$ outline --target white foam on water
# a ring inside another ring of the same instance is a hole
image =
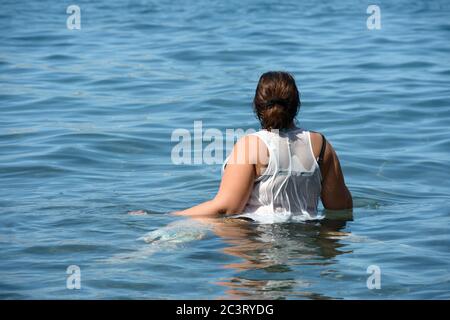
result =
[[[130,215],[135,216],[139,216],[148,215],[148,212],[144,210],[134,210],[132,211],[128,211],[127,214]]]

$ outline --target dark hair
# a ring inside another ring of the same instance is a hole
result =
[[[260,78],[256,90],[253,105],[255,113],[260,122],[263,129],[283,129],[288,128],[297,114],[301,104],[297,87],[293,76],[287,72],[277,71],[265,72]]]

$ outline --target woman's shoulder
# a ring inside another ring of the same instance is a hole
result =
[[[324,142],[323,138],[323,134],[319,132],[315,131],[308,131],[310,136],[310,141],[311,145],[314,155],[317,158],[319,156],[322,146],[323,142]]]

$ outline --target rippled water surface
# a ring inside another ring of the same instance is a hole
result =
[[[450,104],[450,26],[448,1],[376,1],[381,8],[382,30],[366,29],[368,1],[138,1],[75,1],[81,7],[81,30],[68,30],[66,25],[68,1],[1,1],[0,10],[0,298],[36,299],[166,298],[258,298],[297,299],[450,298],[449,208],[450,174]],[[324,222],[260,225],[225,220],[191,221],[164,214],[212,198],[220,180],[220,165],[176,165],[171,162],[172,132],[179,127],[193,132],[194,121],[203,120],[203,128],[259,128],[251,109],[251,101],[258,78],[264,71],[282,69],[294,73],[302,94],[302,108],[298,118],[301,126],[324,133],[337,150],[355,205],[353,217],[327,212]],[[67,266],[74,265],[81,267],[81,290],[66,289]],[[381,269],[381,289],[369,290],[366,284],[368,266],[375,265]],[[128,215],[129,210],[146,210],[147,215]]]

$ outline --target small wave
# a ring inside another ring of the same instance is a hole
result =
[[[10,165],[6,166],[0,167],[0,175],[3,177],[1,178],[22,177],[20,176],[29,177],[32,175],[34,177],[44,177],[57,176],[74,171],[66,167],[59,166],[53,165]]]
[[[115,255],[114,256],[103,261],[107,263],[122,263],[147,258],[156,253],[173,250],[190,242],[201,240],[206,238],[210,230],[208,225],[200,223],[191,219],[185,219],[176,221],[164,227],[154,230],[137,239],[140,241],[144,241],[145,245],[136,250]],[[137,210],[142,213],[147,212],[144,210]]]
[[[58,54],[52,54],[47,56],[43,59],[50,61],[64,61],[73,59],[74,57],[70,55]]]
[[[128,211],[127,214],[133,216],[142,216],[150,214],[145,210],[131,210],[133,211]]]
[[[152,231],[137,240],[142,240],[147,243],[169,243],[173,244],[182,243],[203,239],[207,234],[208,228],[203,224],[191,219],[185,219],[173,222],[165,227]]]

